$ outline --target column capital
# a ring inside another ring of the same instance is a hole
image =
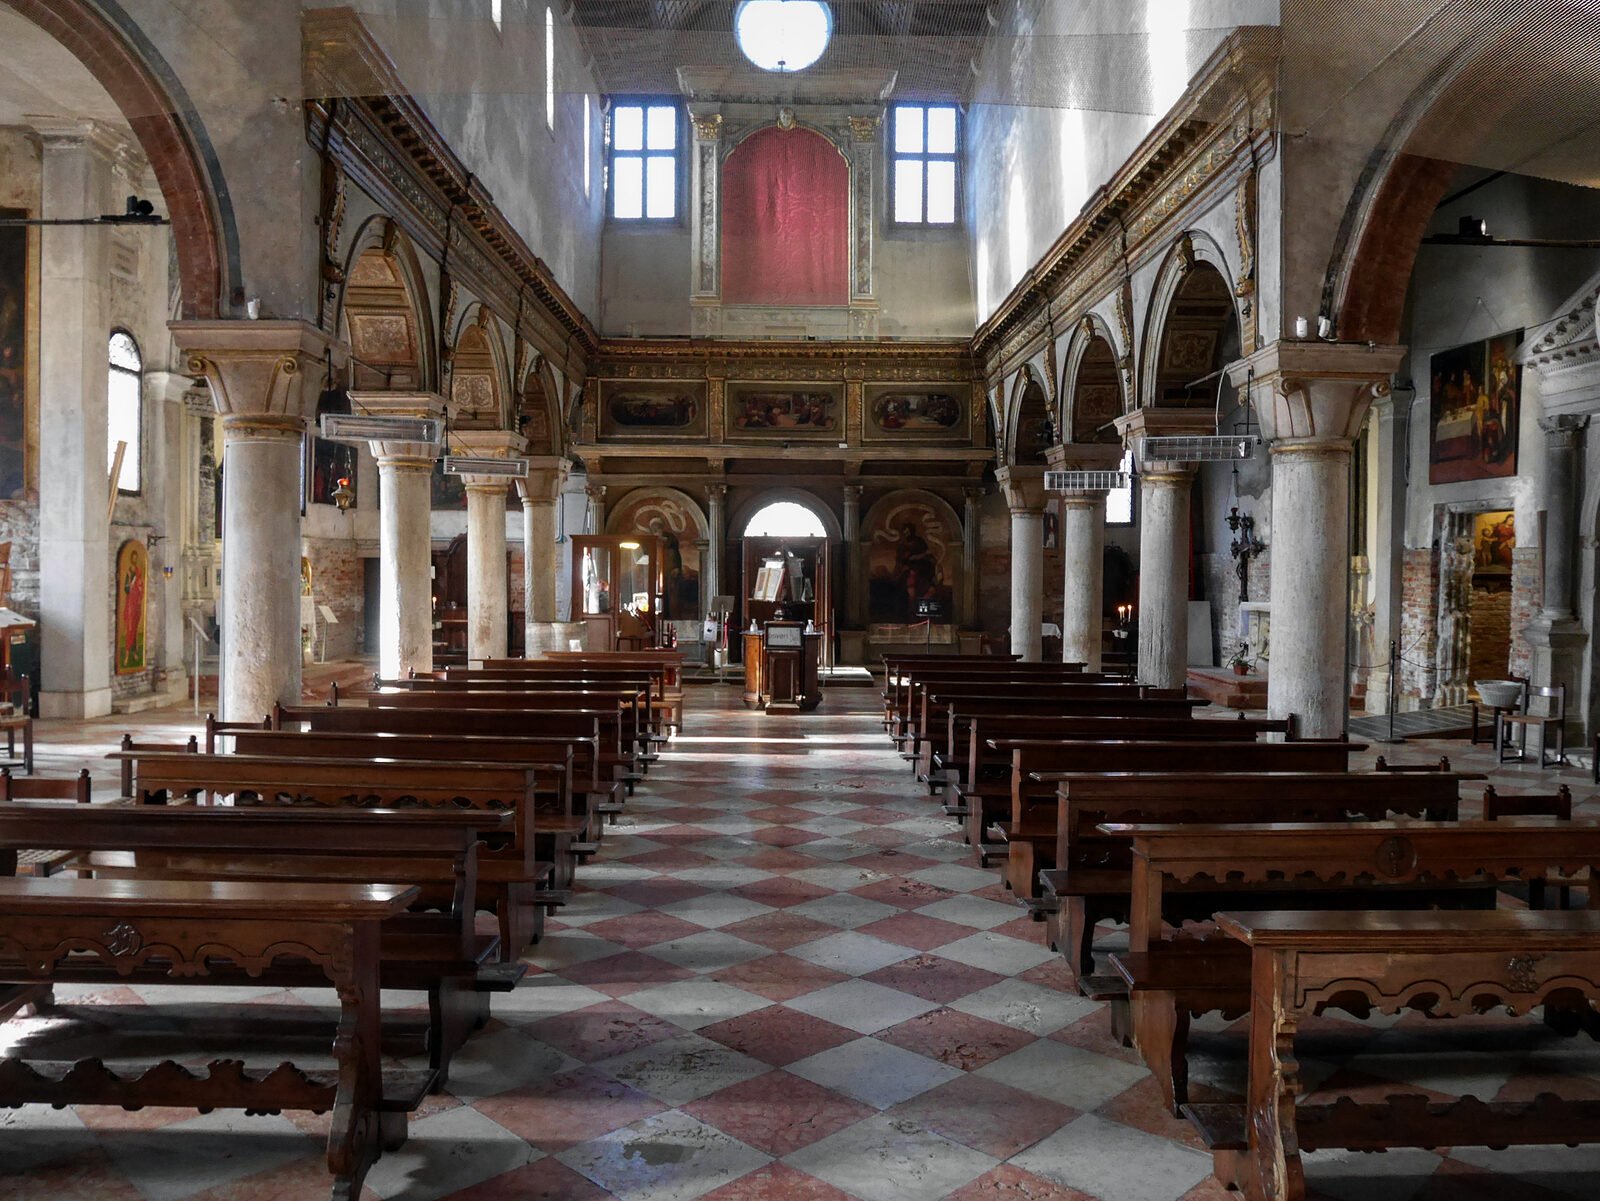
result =
[[[217,320],[213,321],[175,321],[168,324],[177,348],[186,358],[189,375],[204,378],[210,387],[213,405],[220,414],[276,414],[304,420],[325,378],[325,362],[331,353],[336,368],[348,349],[316,326],[302,320]]]
[[[728,487],[726,483],[718,482],[714,482],[703,485],[708,502],[717,503],[725,500]]]
[[[571,471],[572,462],[564,456],[528,456],[529,471],[526,478],[517,482],[517,489],[523,504],[553,504],[563,489]]]
[[[361,414],[375,416],[430,418],[443,423],[447,406],[437,394],[426,392],[362,392],[349,393],[352,409]],[[374,441],[369,442],[370,450],[380,467],[387,466],[405,469],[431,469],[440,449],[438,442],[391,441]]]
[[[1355,343],[1279,340],[1227,366],[1228,379],[1246,394],[1267,441],[1277,448],[1347,448],[1360,433],[1372,400],[1390,393],[1391,377],[1406,353],[1405,347]]]
[[[1590,415],[1573,415],[1572,414],[1538,418],[1538,423],[1546,438],[1547,448],[1560,450],[1573,449],[1577,447],[1580,436],[1590,422]]]
[[[506,430],[454,430],[449,436],[449,453],[461,453],[474,458],[507,459],[517,458],[526,447],[526,437]],[[469,495],[476,493],[496,493],[503,497],[509,477],[495,474],[461,473],[457,478],[461,479]]]
[[[1134,410],[1116,419],[1114,424],[1124,443],[1147,468],[1154,471],[1184,471],[1192,473],[1195,465],[1185,462],[1155,462],[1146,459],[1142,452],[1143,440],[1149,437],[1209,436],[1215,433],[1215,414],[1210,407],[1193,409],[1170,406],[1146,406]]]
[[[1043,472],[1043,466],[1008,466],[998,469],[996,475],[997,481],[1005,494],[1008,506],[1013,514],[1024,513],[1042,514],[1045,502]]]
[[[974,505],[980,502],[989,491],[984,485],[964,485],[962,491],[966,503]]]
[[[1048,469],[1054,471],[1114,471],[1121,462],[1124,452],[1123,446],[1119,443],[1063,443],[1048,448],[1045,456]]]
[[[864,491],[864,485],[857,483],[847,483],[843,485],[843,497],[847,503],[852,502],[859,503]]]

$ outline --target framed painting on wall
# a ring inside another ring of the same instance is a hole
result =
[[[114,645],[115,674],[122,675],[138,673],[145,669],[147,653],[147,596],[149,580],[149,563],[147,550],[143,541],[131,539],[121,544],[116,557],[116,615]]]
[[[27,229],[23,227],[2,227],[0,231],[0,499],[17,499],[26,496],[26,426],[27,382],[26,377],[27,271]],[[0,208],[0,217],[19,219],[30,215],[24,210]]]
[[[1474,519],[1473,532],[1474,576],[1491,575],[1507,576],[1511,574],[1516,543],[1514,512],[1509,510],[1477,513]]]
[[[945,515],[942,505],[911,495],[873,507],[864,533],[868,595],[868,622],[873,628],[928,621],[947,624],[954,620],[954,604],[960,575],[961,533]]]
[[[654,440],[665,438],[704,439],[708,432],[707,384],[703,381],[660,381],[602,380],[598,382],[599,433],[606,438],[638,438]]]
[[[1513,360],[1523,334],[1520,330],[1434,354],[1430,360],[1429,484],[1441,484],[1515,476],[1516,472],[1522,367]]]
[[[750,437],[776,440],[806,438],[839,438],[842,429],[843,385],[832,384],[730,383],[727,387],[726,432],[729,437]]]
[[[967,410],[961,397],[970,395],[971,386],[958,384],[897,384],[865,384],[863,398],[864,438],[869,441],[965,441],[968,436]]]

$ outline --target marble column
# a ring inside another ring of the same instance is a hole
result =
[[[976,629],[979,624],[979,607],[980,503],[986,491],[981,487],[965,487],[964,492],[960,629]]]
[[[1138,678],[1143,683],[1160,688],[1182,688],[1186,685],[1188,661],[1188,633],[1190,501],[1194,475],[1194,467],[1176,463],[1157,463],[1140,474],[1140,548],[1138,606],[1136,612],[1138,635]]]
[[[1376,398],[1372,404],[1371,451],[1376,470],[1375,537],[1369,549],[1374,609],[1372,635],[1374,665],[1367,675],[1366,712],[1387,714],[1389,703],[1389,649],[1392,642],[1399,644],[1403,603],[1403,565],[1405,510],[1405,465],[1409,439],[1409,404],[1398,404],[1392,395]]]
[[[589,515],[588,529],[591,534],[604,534],[606,530],[606,505],[605,501],[606,487],[603,483],[590,483],[586,485],[585,492],[588,499]]]
[[[1043,467],[1006,467],[999,470],[997,477],[1005,493],[1011,517],[1011,601],[1010,648],[1026,662],[1038,662],[1041,658],[1043,608],[1044,520]]]
[[[860,484],[845,484],[843,490],[843,553],[845,561],[846,595],[845,624],[849,629],[860,629],[863,625],[863,605],[864,548],[861,544],[860,521],[860,505],[863,489]]]
[[[1099,672],[1102,665],[1101,642],[1103,598],[1103,559],[1106,510],[1106,493],[1097,491],[1063,496],[1060,535],[1063,554],[1063,579],[1062,657],[1064,662],[1082,662],[1087,672]]]
[[[300,480],[306,404],[313,403],[329,351],[340,357],[343,349],[310,323],[288,320],[175,321],[171,327],[177,346],[187,353],[189,372],[206,379],[223,428],[223,467],[221,639],[221,709],[224,720],[260,720],[276,702],[295,704],[301,701]]]
[[[505,658],[508,652],[509,582],[507,562],[506,503],[511,477],[493,474],[463,474],[461,478],[466,488],[468,517],[467,551],[468,563],[467,577],[468,661]],[[526,438],[503,430],[457,430],[451,436],[454,453],[472,457],[510,460],[526,449]]]
[[[433,670],[433,631],[431,501],[431,475],[440,447],[436,441],[374,441],[369,445],[379,470],[380,504],[379,553],[379,675],[388,680]],[[429,393],[363,392],[350,394],[353,409],[374,416],[430,418],[442,423],[446,407],[436,395]]]
[[[88,227],[44,227],[40,232],[39,420],[39,578],[41,683],[40,710],[44,717],[86,718],[108,714],[111,707],[111,590],[108,516],[107,381],[106,232]],[[106,212],[110,204],[114,147],[95,122],[64,121],[42,128],[42,204],[49,215]]]
[[[727,543],[725,510],[727,486],[722,483],[711,483],[706,485],[708,524],[706,556],[703,562],[703,571],[710,582],[706,591],[708,614],[710,605],[716,596],[723,595],[723,567],[724,549]]]
[[[1388,394],[1391,374],[1403,356],[1403,348],[1331,343],[1277,342],[1230,366],[1229,375],[1236,387],[1247,388],[1272,456],[1271,656],[1268,677],[1268,711],[1273,718],[1295,717],[1301,737],[1331,738],[1345,733],[1348,713],[1348,625],[1350,514],[1349,486],[1352,449],[1374,397]]]
[[[570,460],[556,456],[530,457],[528,478],[517,482],[522,501],[524,532],[524,574],[526,621],[526,656],[531,659],[540,657],[549,650],[564,648],[557,608],[558,553],[557,502],[570,471]]]
[[[1566,415],[1541,419],[1539,423],[1545,435],[1545,471],[1538,503],[1545,513],[1543,536],[1543,595],[1541,613],[1524,629],[1531,649],[1531,682],[1537,686],[1566,685],[1569,741],[1580,732],[1584,691],[1581,658],[1588,636],[1575,612],[1573,567],[1577,560],[1576,544],[1578,475],[1582,438],[1590,420],[1589,416]]]

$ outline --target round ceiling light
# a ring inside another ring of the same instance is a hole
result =
[[[735,12],[734,31],[740,50],[756,67],[773,72],[797,72],[812,66],[825,51],[834,29],[831,8],[820,0],[742,0]]]

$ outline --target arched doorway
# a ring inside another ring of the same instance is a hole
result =
[[[805,538],[826,538],[826,531],[820,518],[815,511],[797,501],[777,500],[767,504],[752,514],[745,524],[742,537]]]
[[[738,531],[739,613],[742,629],[759,628],[773,620],[809,621],[823,632],[822,651],[824,669],[835,664],[837,620],[834,583],[841,535],[831,512],[808,494],[787,491],[762,494],[745,505],[730,528]]]

